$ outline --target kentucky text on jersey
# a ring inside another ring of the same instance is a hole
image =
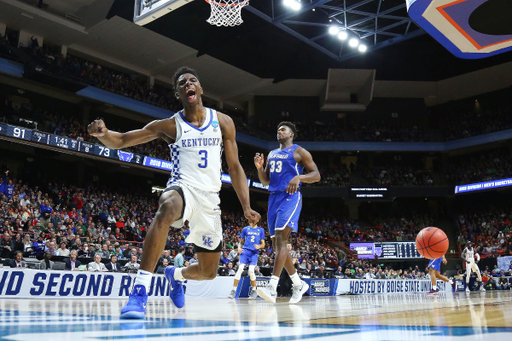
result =
[[[219,138],[196,138],[192,139],[185,139],[181,140],[181,147],[200,147],[213,146],[217,146],[221,143],[221,139]]]

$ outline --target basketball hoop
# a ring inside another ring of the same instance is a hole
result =
[[[204,0],[209,3],[211,8],[211,14],[207,22],[213,25],[219,26],[233,27],[241,24],[243,21],[241,17],[241,9],[249,4],[249,0]]]

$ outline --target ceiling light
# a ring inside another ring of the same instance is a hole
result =
[[[329,34],[334,35],[338,34],[339,32],[339,28],[336,26],[331,26],[329,29]]]
[[[341,31],[338,35],[338,39],[342,40],[346,40],[348,37],[348,33],[345,31]]]
[[[296,11],[300,10],[302,6],[299,2],[294,1],[291,6],[292,9]]]
[[[295,0],[283,0],[283,4],[288,7],[291,7],[294,1]]]
[[[358,46],[358,50],[363,53],[364,52],[366,52],[367,48],[367,46],[363,44],[362,44]]]
[[[353,47],[357,47],[359,44],[359,40],[356,38],[352,38],[351,40],[350,38],[349,45],[349,46]]]

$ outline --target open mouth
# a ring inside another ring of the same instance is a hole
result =
[[[196,92],[192,89],[190,89],[186,92],[188,100],[194,100],[196,97]]]

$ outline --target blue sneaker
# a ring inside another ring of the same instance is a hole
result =
[[[148,297],[145,286],[141,285],[136,285],[130,295],[128,301],[125,306],[121,310],[120,319],[143,319],[145,318],[147,302]]]
[[[165,270],[165,276],[169,282],[170,290],[170,298],[174,305],[178,308],[182,308],[185,303],[185,294],[183,289],[183,285],[182,281],[178,281],[174,279],[174,273],[176,268],[172,266],[168,266]]]

